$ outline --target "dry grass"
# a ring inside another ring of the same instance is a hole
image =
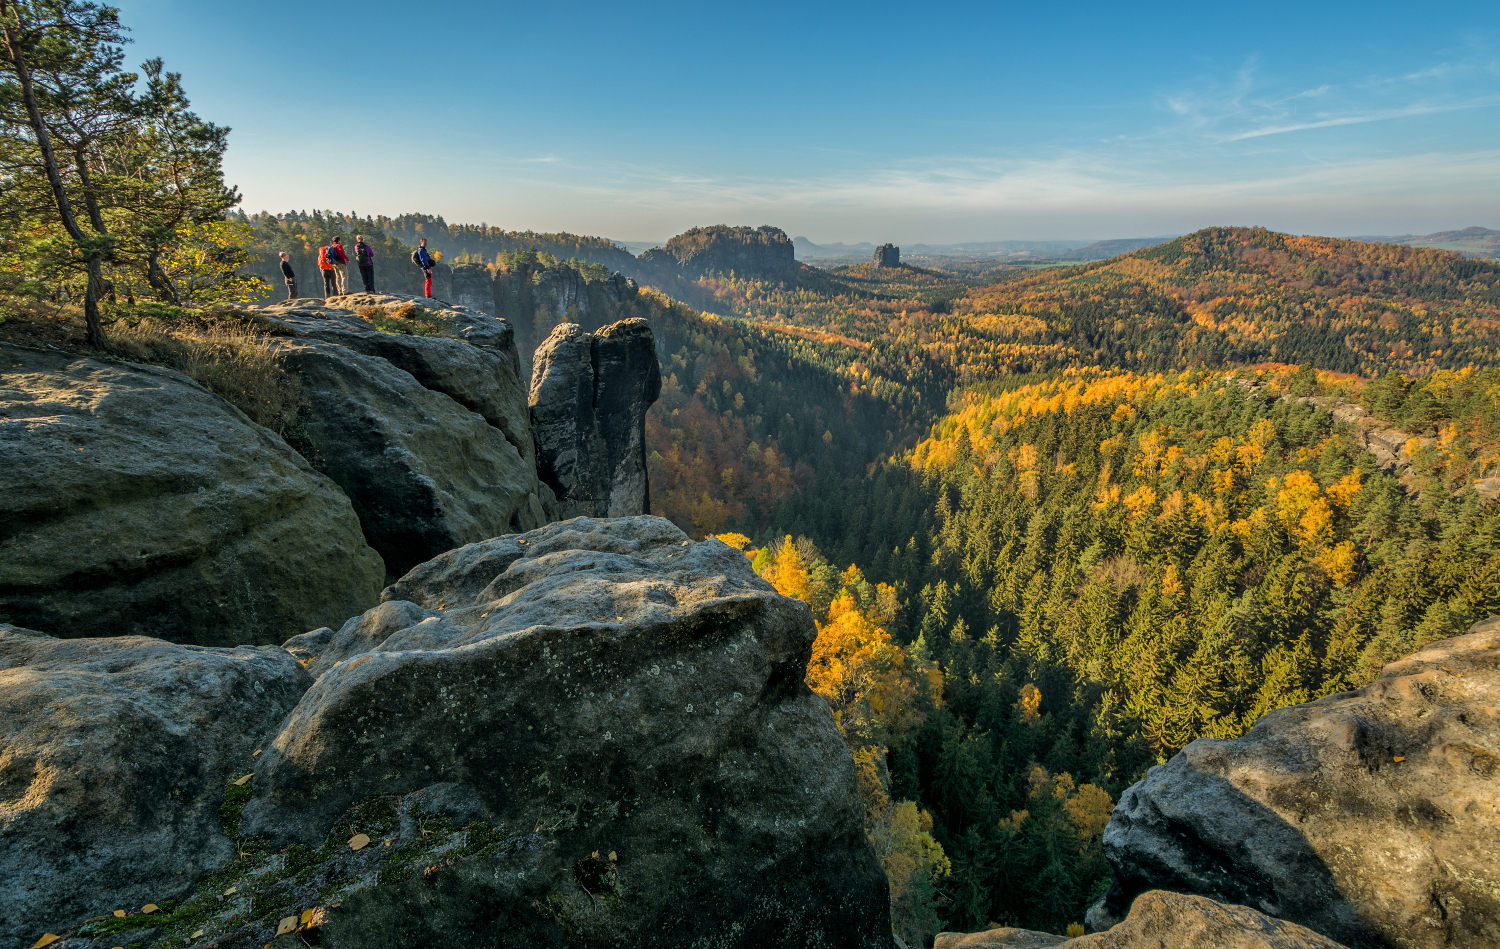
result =
[[[376,306],[361,306],[356,309],[356,314],[382,332],[420,336],[451,337],[454,327],[452,318],[410,302],[391,308]]]
[[[107,328],[110,346],[121,357],[179,370],[247,414],[254,421],[286,438],[296,430],[304,398],[301,382],[287,370],[271,339],[286,333],[276,324],[250,312],[224,311],[171,319],[147,318],[131,324],[119,322]]]

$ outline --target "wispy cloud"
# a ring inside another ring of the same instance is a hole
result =
[[[1271,125],[1226,136],[1219,140],[1227,142],[1320,128],[1357,124],[1477,108],[1500,102],[1500,96],[1492,96],[1472,101],[1441,105],[1416,105],[1361,114],[1339,116],[1283,125]]]

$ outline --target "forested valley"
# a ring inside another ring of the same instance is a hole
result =
[[[287,248],[304,268],[331,235],[362,233],[375,245],[382,289],[415,292],[418,274],[404,259],[420,235],[441,252],[450,289],[466,271],[508,288],[503,312],[529,347],[565,318],[593,326],[635,315],[654,328],[663,384],[646,426],[652,508],[696,537],[714,535],[739,548],[779,591],[808,602],[820,629],[807,681],[829,702],[857,766],[869,833],[889,875],[896,928],[914,945],[937,931],[1001,924],[1064,932],[1109,883],[1099,837],[1122,790],[1195,738],[1241,735],[1265,711],[1366,684],[1383,664],[1500,609],[1500,394],[1500,266],[1423,248],[1282,235],[1255,228],[1214,228],[1098,263],[1048,268],[788,267],[763,272],[686,272],[634,257],[606,240],[457,226],[421,214],[387,219],[317,212],[234,219],[263,260]],[[1361,429],[1329,411],[1340,405],[1407,437],[1398,465],[1367,451]],[[643,288],[622,294],[624,275]]]
[[[1500,609],[1500,509],[1474,482],[1500,474],[1499,267],[1440,252],[1218,228],[1095,266],[1012,273],[985,285],[933,270],[851,267],[779,280],[718,273],[696,283],[738,319],[699,316],[678,304],[661,326],[665,391],[649,421],[654,504],[689,531],[725,533],[782,592],[808,600],[822,630],[809,681],[830,700],[864,776],[872,833],[883,845],[899,921],[909,935],[1003,923],[1061,932],[1108,884],[1098,837],[1120,792],[1194,738],[1241,735],[1265,711],[1366,684],[1383,664]],[[1328,408],[1344,402],[1413,437],[1399,472],[1381,464]]]

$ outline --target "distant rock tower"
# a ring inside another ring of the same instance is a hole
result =
[[[874,265],[879,268],[895,268],[900,266],[900,248],[888,243],[878,246],[872,258]]]

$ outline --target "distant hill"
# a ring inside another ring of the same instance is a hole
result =
[[[950,244],[931,244],[919,243],[900,245],[904,256],[1007,257],[1027,257],[1068,260],[1088,260],[1101,259],[1171,240],[1179,234],[1155,237],[1116,239],[1091,242],[1083,240],[1017,240],[966,242]],[[796,237],[794,241],[797,258],[801,260],[866,257],[873,255],[876,245],[869,242],[816,244],[804,237]]]
[[[1055,255],[1057,259],[1096,260],[1106,259],[1137,250],[1161,244],[1174,239],[1181,235],[1169,235],[1156,237],[1117,239],[1101,241],[1079,248]]]
[[[1373,236],[1361,236],[1350,239],[1371,242],[1392,243],[1457,251],[1465,256],[1491,259],[1500,258],[1500,231],[1472,225],[1464,229],[1443,231],[1425,235]]]

